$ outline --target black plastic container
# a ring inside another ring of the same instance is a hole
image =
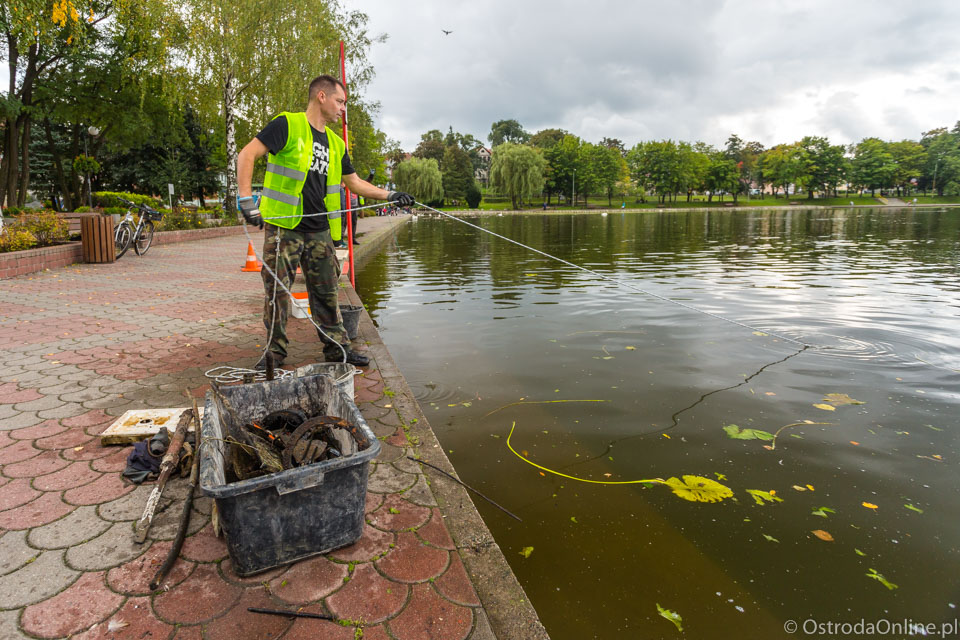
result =
[[[358,305],[340,305],[340,309],[343,322],[349,340],[353,340],[358,337],[360,317],[363,307]]]
[[[332,415],[340,417],[357,426],[369,443],[366,448],[351,456],[321,462],[252,479],[226,483],[226,438],[230,416],[229,410],[222,410],[211,391],[207,393],[202,424],[203,445],[200,457],[200,486],[203,493],[215,499],[229,554],[237,575],[246,576],[351,544],[362,536],[369,463],[380,453],[380,443],[367,425],[353,401],[327,376],[312,376],[222,388],[222,393],[242,421],[255,419],[274,411],[296,407],[305,410],[308,415]]]

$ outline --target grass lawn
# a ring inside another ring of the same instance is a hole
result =
[[[679,198],[674,202],[659,204],[655,197],[647,199],[646,203],[634,202],[632,198],[626,202],[626,209],[697,208],[754,207],[811,206],[849,206],[851,202],[860,206],[876,206],[881,204],[878,199],[865,196],[854,195],[836,198],[817,198],[809,201],[802,193],[798,198],[790,198],[766,196],[762,198],[754,197],[749,199],[741,196],[734,205],[732,196],[725,196],[722,201],[715,197],[712,202],[708,202],[706,196],[695,196],[688,202],[685,196]],[[479,210],[511,210],[511,202],[509,198],[493,197],[482,200]],[[612,206],[608,205],[607,197],[589,197],[588,202],[589,209],[619,210],[621,202],[614,200]],[[584,206],[581,201],[576,207],[565,204],[558,206],[554,198],[549,206],[550,211],[583,210]],[[541,208],[541,203],[524,205],[523,210],[533,211]],[[448,206],[440,209],[448,211],[466,208]]]

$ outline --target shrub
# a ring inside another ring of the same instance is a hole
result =
[[[37,245],[37,239],[31,232],[18,225],[12,225],[4,228],[0,235],[0,253],[25,250],[32,248]]]
[[[465,197],[469,208],[474,209],[478,208],[482,199],[482,194],[475,181],[468,186]]]
[[[133,202],[136,204],[144,204],[156,208],[157,200],[150,196],[146,196],[127,192],[104,192],[93,192],[92,197],[97,206],[106,207],[123,207],[125,212],[127,205],[119,200],[119,197]]]
[[[34,237],[38,246],[48,246],[58,242],[67,240],[69,236],[69,224],[62,214],[48,210],[42,210],[36,213],[21,215],[19,225]]]
[[[91,207],[87,206],[79,206],[74,209],[74,212],[79,213],[84,213],[92,211]]]
[[[126,214],[127,209],[123,207],[116,207],[110,206],[112,207],[105,207],[103,211],[104,215],[110,215],[117,214],[122,216]]]
[[[15,206],[9,206],[4,211],[5,216],[17,216],[27,210]]]
[[[165,212],[163,220],[159,224],[159,228],[165,230],[199,229],[204,227],[203,220],[197,212],[181,211],[175,212]]]

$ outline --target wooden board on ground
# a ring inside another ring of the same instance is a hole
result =
[[[151,437],[159,432],[160,428],[165,426],[171,433],[176,426],[181,415],[188,408],[167,408],[163,409],[153,409],[131,410],[125,413],[100,434],[101,445],[127,445]],[[191,433],[194,429],[193,421],[188,428]],[[199,407],[200,420],[203,414],[203,407]]]

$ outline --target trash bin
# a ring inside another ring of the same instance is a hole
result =
[[[113,217],[96,214],[92,214],[81,217],[81,243],[84,262],[91,263],[113,263],[116,259],[115,244],[113,234]]]
[[[340,309],[344,326],[346,330],[348,339],[353,340],[358,337],[359,320],[363,307],[356,305],[340,305]]]
[[[332,415],[344,418],[358,429],[366,440],[365,448],[352,455],[324,461],[255,478],[227,483],[228,452],[224,439],[232,422],[230,412],[223,414],[211,391],[207,393],[202,424],[202,447],[200,455],[200,485],[202,493],[214,498],[234,570],[240,576],[246,576],[351,544],[361,537],[364,525],[364,512],[369,464],[380,452],[380,443],[364,420],[353,401],[327,376],[310,376],[221,388],[222,392],[240,420],[247,421],[281,409],[300,408],[310,415]]]

